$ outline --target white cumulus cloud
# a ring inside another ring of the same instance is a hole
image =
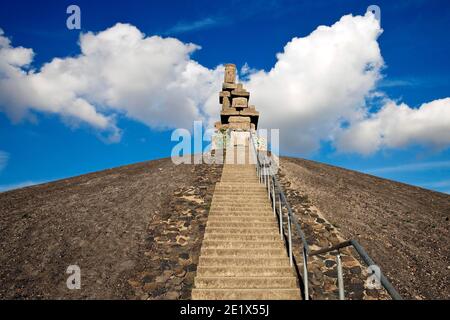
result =
[[[120,130],[116,124],[116,115],[123,115],[142,122],[153,128],[173,128],[182,126],[191,127],[193,119],[208,118],[205,104],[210,96],[220,87],[222,70],[210,70],[190,59],[190,54],[200,47],[193,44],[186,44],[174,38],[162,38],[158,36],[147,37],[135,27],[127,24],[117,24],[112,27],[97,34],[89,33],[80,35],[81,54],[75,57],[57,58],[43,65],[39,71],[29,71],[24,68],[32,62],[33,50],[20,47],[12,47],[9,39],[0,32],[0,107],[11,119],[18,121],[27,115],[30,110],[58,114],[71,121],[84,122],[98,129],[108,132],[110,140],[117,141],[120,137]]]
[[[405,147],[409,145],[420,145],[431,146],[437,148],[444,148],[450,145],[450,98],[445,98],[422,104],[419,108],[414,109],[403,103],[397,104],[392,101],[387,102],[380,111],[374,114],[368,114],[367,117],[355,123],[337,135],[337,146],[339,150],[349,152],[356,152],[364,154],[371,154],[383,148],[398,148]]]
[[[155,129],[191,128],[194,120],[201,120],[210,125],[219,119],[218,93],[223,79],[223,67],[207,68],[190,58],[199,46],[172,38],[145,35],[132,25],[120,23],[99,33],[87,33],[80,36],[80,54],[73,57],[55,58],[35,71],[32,66],[34,51],[30,49],[12,46],[11,42],[0,30],[0,109],[16,122],[35,112],[55,113],[71,124],[85,123],[108,135],[110,141],[120,141],[121,128],[116,124],[119,117],[128,117]],[[444,148],[450,146],[450,132],[449,98],[424,103],[420,108],[412,108],[403,103],[397,104],[386,98],[384,106],[376,113],[369,112],[371,96],[383,96],[378,87],[384,65],[378,41],[383,29],[371,13],[361,16],[346,15],[331,26],[320,26],[308,35],[292,39],[277,56],[277,63],[268,71],[256,70],[245,64],[241,71],[245,85],[251,93],[251,101],[261,113],[260,128],[280,128],[281,152],[307,154],[319,150],[321,142],[330,141],[338,151],[370,154],[384,148],[397,148],[415,144]]]
[[[278,54],[275,66],[268,72],[260,71],[252,74],[247,84],[251,93],[252,101],[261,112],[261,123],[262,127],[279,128],[281,137],[281,149],[305,153],[309,153],[318,149],[321,141],[329,139],[344,121],[350,121],[360,116],[364,111],[365,99],[375,87],[377,80],[381,78],[380,71],[384,63],[377,40],[382,31],[378,22],[371,14],[364,16],[344,16],[332,26],[321,26],[304,38],[294,38],[284,47],[284,51]]]

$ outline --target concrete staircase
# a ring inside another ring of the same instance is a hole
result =
[[[289,262],[283,242],[280,237],[277,223],[272,211],[266,190],[263,185],[258,182],[255,165],[247,164],[240,165],[224,164],[221,182],[217,183],[213,197],[201,250],[197,272],[194,283],[195,287],[192,291],[192,299],[199,300],[245,299],[250,300],[300,299],[300,292],[293,269],[289,266]]]

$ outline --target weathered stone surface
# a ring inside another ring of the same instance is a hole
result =
[[[240,111],[239,112],[240,115],[247,116],[251,116],[256,117],[254,116],[259,116],[259,112],[254,110],[250,110],[247,108],[244,109]]]
[[[224,97],[222,101],[222,107],[223,109],[227,109],[231,107],[230,98],[228,97]]]
[[[236,70],[236,66],[233,64],[225,64],[225,70],[224,81],[222,86],[222,90],[219,94],[219,101],[222,105],[221,116],[221,124],[216,124],[215,127],[218,130],[225,130],[248,131],[257,129],[259,114],[256,110],[255,106],[253,104],[249,109],[248,102],[251,94],[245,90],[242,83],[235,84]],[[236,116],[238,115],[250,117],[250,124],[243,124],[240,122],[235,122],[232,125],[229,116]]]
[[[228,120],[230,124],[231,123],[250,123],[250,117],[234,116],[230,116]]]
[[[237,130],[241,130],[245,131],[250,130],[252,124],[244,122],[240,122],[238,123],[229,123],[228,126],[230,129]]]
[[[248,102],[247,98],[241,97],[234,97],[236,98],[232,98],[232,107],[235,108],[247,108],[247,104]]]
[[[229,91],[221,91],[219,94],[219,103],[223,104],[224,97],[225,98],[227,98],[229,103],[229,97],[230,99],[231,95]]]
[[[236,89],[237,87],[237,85],[233,83],[223,83],[222,88],[224,90],[226,90],[231,91]]]
[[[244,89],[242,83],[238,83],[237,86],[237,88],[235,90],[231,91],[231,96],[234,97],[246,97],[248,100],[250,95],[249,92]]]
[[[233,84],[235,83],[236,73],[236,65],[234,64],[226,64],[225,66],[224,83]]]
[[[234,108],[231,108],[231,105],[228,103],[224,103],[222,106],[221,114],[222,112],[226,113],[230,113],[237,112]]]

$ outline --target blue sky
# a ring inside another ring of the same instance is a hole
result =
[[[363,15],[370,4],[377,4],[381,9],[381,24],[383,31],[378,41],[384,63],[381,72],[384,78],[377,82],[377,90],[399,103],[403,102],[413,109],[418,108],[423,104],[450,96],[450,43],[448,33],[450,26],[450,3],[446,1],[273,1],[230,1],[226,2],[206,1],[130,1],[125,2],[93,1],[44,1],[34,2],[17,0],[3,3],[0,13],[0,26],[14,47],[32,48],[35,54],[31,66],[36,70],[56,57],[77,57],[80,53],[80,31],[66,29],[66,9],[69,4],[79,4],[82,13],[81,32],[99,32],[112,27],[118,22],[131,24],[148,36],[174,37],[184,43],[193,43],[201,47],[189,56],[210,71],[222,63],[233,62],[240,68],[246,63],[256,70],[269,71],[277,61],[277,55],[292,38],[307,36],[320,25],[332,25],[346,14]],[[0,109],[0,190],[54,180],[121,165],[170,156],[171,149],[176,143],[170,141],[171,127],[158,128],[134,117],[116,116],[116,125],[121,131],[121,141],[113,143],[105,138],[107,134],[85,122],[74,123],[57,113],[33,111],[27,118],[13,119]],[[450,149],[448,143],[438,146],[416,143],[410,143],[396,147],[381,148],[368,155],[355,152],[338,152],[331,141],[320,141],[320,148],[306,155],[292,147],[282,153],[294,156],[301,155],[308,158],[443,192],[450,193]]]

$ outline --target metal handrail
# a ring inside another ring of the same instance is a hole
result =
[[[375,263],[360,244],[354,239],[343,242],[328,248],[325,248],[311,252],[305,236],[299,224],[275,175],[270,173],[267,167],[267,156],[264,156],[264,162],[260,158],[261,156],[257,149],[252,133],[250,133],[250,138],[256,160],[256,170],[260,182],[267,186],[268,196],[274,211],[274,215],[277,215],[276,200],[276,195],[275,188],[278,192],[279,205],[278,208],[278,215],[280,227],[280,234],[282,239],[284,235],[282,206],[287,209],[288,240],[288,248],[290,263],[291,267],[293,264],[292,239],[291,224],[292,220],[294,224],[302,242],[303,269],[304,285],[304,292],[305,300],[309,300],[308,265],[308,257],[314,256],[332,251],[339,251],[336,256],[338,273],[339,299],[344,300],[344,287],[343,280],[342,263],[339,249],[351,246],[355,249],[364,262],[369,266],[375,265]],[[401,300],[402,298],[385,276],[380,272],[380,282],[394,300]]]
[[[343,248],[352,246],[357,252],[364,262],[369,266],[375,265],[375,263],[360,244],[357,240],[351,239],[352,240],[345,241],[331,247],[318,250],[310,252],[309,256],[313,256],[334,251],[338,251]],[[383,286],[390,295],[394,300],[402,300],[402,298],[389,281],[381,272],[380,275],[380,281]],[[338,273],[342,273],[342,266],[340,272],[338,267]]]
[[[303,246],[302,250],[303,262],[304,294],[305,300],[309,300],[309,288],[307,264],[309,249],[305,236],[301,228],[296,219],[293,219],[293,212],[279,183],[275,175],[273,174],[269,174],[269,170],[266,165],[267,163],[266,159],[262,160],[260,154],[256,148],[256,144],[251,133],[250,135],[251,143],[253,146],[253,150],[255,154],[256,166],[257,174],[260,182],[267,186],[268,196],[274,211],[274,215],[278,215],[281,240],[285,235],[283,225],[283,217],[282,206],[286,207],[287,213],[287,220],[288,234],[287,236],[289,259],[292,268],[293,264],[292,235],[291,224],[292,220],[302,241]],[[278,209],[276,205],[276,193],[278,193]]]

